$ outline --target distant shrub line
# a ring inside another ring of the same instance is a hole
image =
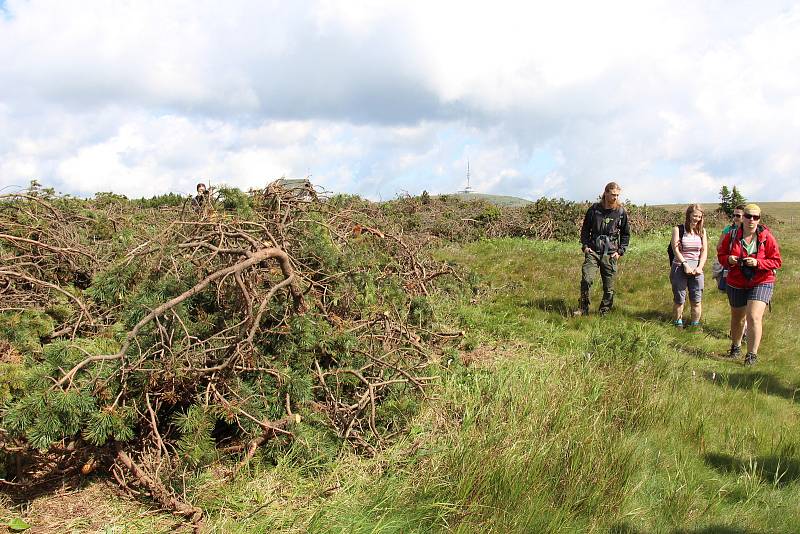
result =
[[[590,203],[565,200],[543,198],[523,207],[510,207],[497,205],[482,199],[469,200],[443,195],[436,197],[427,196],[399,198],[379,205],[385,215],[402,227],[404,231],[426,234],[461,243],[484,238],[521,237],[537,239],[574,240],[578,238],[582,221]],[[632,233],[643,234],[660,231],[681,222],[683,214],[662,208],[627,203],[624,208],[628,211]],[[718,216],[715,212],[706,215],[712,219]]]

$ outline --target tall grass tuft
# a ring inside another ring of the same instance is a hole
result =
[[[658,337],[641,328],[622,328],[598,325],[589,335],[585,351],[559,359],[533,357],[498,362],[495,369],[465,369],[449,378],[444,390],[448,397],[443,400],[453,424],[446,435],[429,444],[430,449],[415,468],[420,478],[410,487],[390,478],[371,488],[367,503],[358,506],[358,531],[391,532],[444,529],[459,532],[558,532],[608,527],[618,520],[632,476],[637,467],[637,435],[662,417],[670,403],[648,394],[670,376],[664,363],[667,348]],[[342,523],[342,518],[354,516],[340,510],[326,517],[318,517],[314,525],[316,531],[352,531],[355,523]]]

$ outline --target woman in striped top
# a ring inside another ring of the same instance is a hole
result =
[[[707,236],[704,226],[704,219],[702,207],[698,204],[690,204],[686,210],[683,231],[677,226],[673,228],[671,245],[674,253],[674,258],[670,271],[670,279],[674,296],[673,313],[674,325],[683,327],[682,315],[686,296],[688,290],[691,309],[691,321],[688,326],[699,326],[701,316],[701,304],[704,281],[703,269],[707,258]]]

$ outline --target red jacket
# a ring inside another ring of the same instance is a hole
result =
[[[728,270],[727,283],[732,286],[738,288],[748,289],[760,284],[774,283],[775,279],[774,270],[781,267],[782,261],[778,245],[773,235],[766,226],[760,225],[757,235],[759,241],[757,251],[754,257],[758,260],[755,276],[749,280],[745,278],[738,263],[730,266],[727,259],[731,255],[743,258],[749,256],[742,246],[743,229],[741,227],[734,233],[727,233],[724,237],[717,250],[718,262]]]

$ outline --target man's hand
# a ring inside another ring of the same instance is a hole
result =
[[[729,265],[735,265],[738,261],[738,256],[731,255],[728,257],[728,261]]]
[[[752,267],[756,267],[758,262],[756,258],[752,257],[746,257],[748,258],[744,258],[743,263],[748,266]]]

